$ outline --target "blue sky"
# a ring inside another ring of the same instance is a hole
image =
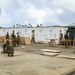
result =
[[[24,24],[28,25],[29,23],[33,25],[33,26],[37,26],[37,24],[42,24],[44,26],[50,26],[57,25],[64,26],[72,24],[70,23],[75,23],[75,0],[0,0],[0,6],[1,10],[0,19],[0,26],[5,27],[12,27],[14,25],[19,24],[26,25]]]

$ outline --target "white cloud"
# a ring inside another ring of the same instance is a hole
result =
[[[22,21],[25,21],[26,22],[26,20],[28,20],[27,22],[32,20],[34,21],[34,23],[31,22],[32,24],[35,24],[35,23],[38,24],[38,23],[43,23],[44,22],[44,18],[46,16],[46,12],[43,10],[42,9],[35,8],[35,6],[32,5],[30,5],[27,3],[21,7],[21,8],[15,12],[15,14],[18,17],[19,16],[22,19]],[[29,20],[30,19],[30,20]],[[30,23],[30,22],[29,23]]]
[[[52,25],[56,24],[60,24],[64,25],[67,23],[63,23],[62,19],[59,18],[60,15],[61,17],[64,12],[65,14],[65,10],[63,9],[66,9],[70,11],[71,12],[75,12],[75,0],[39,0],[35,2],[35,0],[14,0],[15,1],[11,0],[0,0],[0,8],[2,9],[0,21],[0,25],[5,25],[3,26],[8,25],[12,25],[18,23],[22,24],[26,24],[30,23],[34,25],[34,24],[36,25],[41,23],[45,25],[50,24],[48,25],[54,24]]]
[[[75,0],[52,0],[52,4],[56,7],[57,5],[57,7],[61,7],[66,9],[72,12],[75,12]]]
[[[10,17],[5,11],[6,10],[1,10],[0,19],[0,26],[2,26],[9,27],[12,23],[12,21]]]
[[[38,0],[42,3],[46,3],[48,1],[46,0]]]
[[[5,9],[10,8],[11,3],[12,5],[12,0],[0,0],[0,8]]]
[[[36,22],[36,23],[40,23],[38,22],[43,23],[44,19],[44,18],[46,15],[45,11],[41,9],[38,9],[33,6],[31,6],[28,10],[28,14],[30,18],[34,19]]]
[[[51,9],[49,8],[45,8],[44,10],[46,14],[45,18],[46,17],[45,19],[49,21],[50,19],[50,22],[55,22],[53,23],[57,22],[55,21],[60,22],[60,19],[58,19],[58,15],[64,14],[63,13],[64,11],[62,9],[58,8]]]
[[[58,8],[56,11],[56,13],[60,14],[64,12],[62,9]]]

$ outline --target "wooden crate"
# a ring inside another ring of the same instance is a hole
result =
[[[30,37],[21,37],[21,39],[20,43],[23,44],[27,45],[31,44],[31,42]]]

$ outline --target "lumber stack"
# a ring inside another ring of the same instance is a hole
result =
[[[53,50],[45,49],[41,49],[42,52],[41,55],[52,56],[56,56],[60,58],[71,59],[75,59],[75,56],[69,55],[61,55],[60,52],[62,51],[58,50]]]
[[[41,49],[42,52],[41,55],[51,56],[55,56],[60,55],[58,54],[62,51],[58,50],[54,50],[46,49]]]

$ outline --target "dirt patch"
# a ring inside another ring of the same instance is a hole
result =
[[[21,44],[19,47],[15,47],[15,49],[14,47],[15,51],[19,51],[25,54],[22,54],[24,55],[13,57],[8,57],[7,54],[0,54],[0,74],[3,75],[60,75],[64,73],[69,70],[73,69],[75,66],[75,60],[60,58],[59,58],[55,56],[56,57],[45,56],[41,55],[41,52],[43,52],[39,49],[50,49],[57,50],[61,50],[61,54],[71,55],[75,55],[73,54],[71,54],[72,49],[67,49],[63,47],[58,47],[60,46],[56,47],[48,47],[47,44],[33,44],[29,45],[25,45],[25,48],[22,48]],[[25,51],[28,50],[31,49],[37,49],[31,52]]]

